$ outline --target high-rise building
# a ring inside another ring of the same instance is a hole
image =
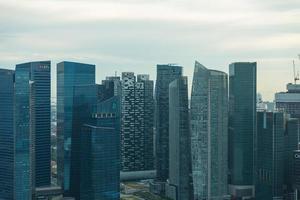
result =
[[[276,108],[280,110],[284,110],[286,113],[291,114],[291,117],[296,118],[300,118],[300,84],[293,84],[289,83],[288,85],[287,83],[287,92],[283,92],[277,93],[275,94],[275,98]]]
[[[102,102],[98,103],[96,112],[92,114],[94,119],[93,125],[85,124],[81,134],[81,151],[80,156],[81,160],[80,165],[81,172],[80,173],[81,178],[80,181],[80,200],[93,200],[97,199],[114,200],[118,200],[120,197],[120,126],[120,101],[118,96],[115,96]]]
[[[0,197],[3,199],[13,199],[14,193],[13,195],[14,189],[14,176],[13,178],[14,170],[14,76],[15,72],[12,70],[0,69],[0,78],[1,82],[0,87],[0,144]]]
[[[77,106],[74,103],[75,94],[74,91],[75,86],[80,86],[95,85],[95,65],[86,64],[70,62],[62,62],[57,64],[57,144],[57,149],[58,153],[57,162],[58,183],[64,190],[65,195],[69,196],[70,194],[71,167],[72,159],[75,155],[72,156],[72,134],[81,130],[73,129],[76,127],[78,128],[78,124],[76,125],[74,119],[74,108]],[[86,110],[82,110],[83,114]],[[80,97],[80,94],[77,96]]]
[[[284,175],[284,145],[285,123],[285,117],[284,113],[278,112],[257,112],[257,142],[256,163],[255,200],[278,199],[283,199]]]
[[[122,75],[122,79],[121,83],[122,87],[121,94],[121,111],[122,115],[121,126],[121,139],[122,171],[141,171],[153,169],[153,146],[152,148],[153,141],[154,111],[153,88],[153,81],[149,80],[149,75],[139,75],[137,80],[133,72],[124,72]]]
[[[157,181],[164,182],[168,179],[169,173],[169,84],[173,81],[182,76],[182,67],[177,65],[168,64],[164,65],[157,65],[157,77],[155,87],[155,128],[156,132],[155,141],[155,145],[156,159]]]
[[[193,200],[192,172],[191,159],[191,150],[190,129],[189,120],[188,97],[188,82],[187,77],[182,77],[177,79],[170,83],[169,88],[169,167],[169,176],[168,181],[166,187],[166,196],[174,200]]]
[[[14,174],[15,192],[15,199],[20,199],[24,200],[32,198],[34,187],[49,186],[51,183],[50,178],[51,180],[51,152],[50,147],[51,143],[50,138],[50,61],[43,61],[39,62],[33,62],[16,65],[15,78],[15,170]]]
[[[254,157],[256,133],[256,63],[234,63],[229,66],[229,145],[229,187],[230,193],[235,199],[244,198],[250,198],[254,196],[254,176],[255,162]]]
[[[76,199],[81,199],[80,194],[80,181],[81,183],[80,176],[81,171],[80,168],[80,143],[81,131],[84,124],[89,123],[93,121],[92,116],[93,111],[95,106],[97,102],[97,97],[98,85],[94,84],[95,85],[89,85],[73,86],[73,96],[72,119],[72,126],[71,141],[72,139],[71,148],[71,152],[70,175],[70,190],[68,195],[72,196]]]
[[[294,164],[293,166],[294,160],[294,156],[293,152],[298,149],[299,138],[300,128],[300,119],[296,118],[288,118],[286,121],[285,142],[284,146],[285,150],[284,161],[285,174],[284,175],[285,179],[284,182],[286,187],[285,188],[285,195],[289,196],[294,195],[293,181],[294,177]]]
[[[104,80],[102,80],[102,84],[100,85],[99,86],[98,97],[98,101],[101,102],[114,96],[120,96],[121,92],[121,82],[120,77],[116,76],[112,76],[110,77],[106,77],[106,79]]]
[[[226,73],[219,71],[208,69],[196,61],[195,65],[192,90],[191,99],[191,140],[193,176],[194,195],[194,199],[210,199],[223,200],[223,196],[227,195],[228,155],[228,77]]]

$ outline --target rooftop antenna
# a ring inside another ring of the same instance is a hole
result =
[[[293,59],[293,63],[294,77],[294,83],[297,84],[297,82],[299,79],[299,72],[298,70],[296,75],[296,69],[295,62]],[[298,55],[299,57],[300,60],[300,55]]]

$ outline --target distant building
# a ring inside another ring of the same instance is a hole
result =
[[[166,196],[174,200],[192,200],[193,198],[192,176],[191,175],[192,171],[191,166],[191,156],[190,135],[189,120],[188,97],[188,82],[187,77],[182,77],[170,83],[169,88],[169,167],[169,177],[168,181],[166,185]]]
[[[154,168],[153,163],[154,161],[153,144],[154,109],[153,88],[153,81],[149,80],[149,75],[138,75],[137,80],[133,72],[124,72],[122,75],[122,79],[121,83],[122,87],[121,92],[121,139],[122,171],[139,171],[150,170]]]
[[[254,197],[254,171],[255,167],[254,156],[256,132],[256,63],[234,63],[229,65],[229,185],[229,191],[232,196],[237,199],[250,198]]]
[[[14,187],[14,78],[15,72],[12,70],[0,69],[0,78],[1,82],[0,87],[0,144],[0,197],[4,199],[13,199]]]
[[[119,97],[115,96],[100,103],[98,103],[96,112],[93,115],[94,120],[91,125],[85,124],[82,130],[81,137],[80,160],[81,158],[80,167],[80,200],[94,200],[99,199],[112,200],[116,200],[120,199],[120,133],[119,124],[120,120],[119,109],[120,111]]]
[[[262,95],[259,92],[257,95],[257,111],[261,111],[274,112],[275,110],[275,102],[263,101]]]
[[[157,65],[157,77],[155,87],[155,120],[156,124],[155,126],[156,134],[155,139],[156,157],[157,181],[164,182],[168,179],[169,173],[169,84],[173,81],[182,76],[182,67],[177,65],[167,64],[165,65]]]
[[[75,98],[74,89],[75,86],[90,85],[95,85],[95,65],[84,64],[80,63],[68,62],[62,62],[57,64],[57,141],[57,149],[58,153],[57,162],[58,166],[57,170],[58,176],[58,183],[62,188],[66,196],[70,195],[71,172],[71,168],[72,158],[77,155],[72,155],[72,135],[76,131],[81,131],[74,129],[76,125],[77,129],[79,125],[74,123],[73,118],[74,117],[73,108],[77,105],[74,105],[74,96]],[[86,110],[82,110],[83,114]]]
[[[291,117],[296,118],[300,118],[300,84],[293,84],[289,83],[288,85],[287,83],[287,92],[280,92],[275,94],[275,98],[276,108],[280,110],[284,110],[286,113],[291,114]]]
[[[24,200],[32,198],[33,192],[35,187],[48,186],[52,183],[50,182],[51,174],[51,152],[50,147],[51,143],[50,139],[51,135],[50,130],[50,61],[43,61],[39,62],[33,62],[16,65],[15,78],[15,170],[14,175],[15,197],[16,200],[20,199]]]
[[[257,112],[257,142],[256,165],[255,200],[278,199],[283,199],[284,185],[284,160],[285,152],[284,145],[285,123],[285,117],[284,113],[278,112]]]
[[[116,77],[111,76],[113,77],[106,77],[106,79],[104,80],[102,80],[102,84],[100,85],[99,86],[98,97],[98,101],[101,102],[106,100],[114,96],[120,96],[121,94],[121,82],[120,77],[114,76]]]
[[[195,65],[192,90],[191,99],[191,134],[192,156],[194,195],[194,199],[200,200],[205,199],[210,199],[223,200],[223,197],[228,194],[227,176],[228,172],[228,75],[223,72],[208,69],[196,61]]]

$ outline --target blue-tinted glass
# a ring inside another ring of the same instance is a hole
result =
[[[14,71],[8,70],[0,69],[0,78],[1,82],[0,87],[0,197],[4,199],[13,199],[13,183],[14,177],[13,179],[14,157],[14,148],[13,125],[13,119],[14,85]]]

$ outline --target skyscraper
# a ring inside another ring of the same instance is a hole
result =
[[[157,181],[165,182],[168,178],[169,174],[169,84],[173,81],[182,76],[182,67],[176,65],[169,64],[165,65],[157,65],[157,77],[155,87],[155,112],[156,134],[155,138],[156,154],[156,159]]]
[[[285,114],[278,112],[257,112],[257,140],[256,167],[255,198],[256,200],[277,199],[283,199],[284,172],[284,145],[285,123]]]
[[[223,198],[227,193],[228,155],[228,77],[226,73],[214,70],[210,70],[205,67],[196,61],[195,65],[192,89],[191,100],[191,145],[193,161],[192,160],[193,174],[194,196],[195,199],[210,199],[223,200]]]
[[[285,127],[286,125],[285,138],[285,145],[284,143],[285,150],[284,161],[285,175],[284,173],[285,180],[284,180],[286,188],[285,193],[285,195],[294,195],[293,181],[294,177],[294,168],[293,162],[294,164],[293,152],[298,149],[299,138],[300,128],[300,119],[296,118],[287,118]]]
[[[0,87],[0,144],[0,197],[4,199],[13,199],[14,183],[14,176],[13,178],[14,170],[14,110],[14,76],[15,72],[12,70],[0,69],[0,78],[1,82]]]
[[[95,65],[86,64],[70,62],[62,62],[57,64],[57,141],[58,145],[57,146],[58,155],[57,162],[58,166],[57,170],[58,174],[58,184],[62,186],[64,190],[66,195],[69,195],[70,191],[71,159],[72,135],[74,131],[80,131],[74,129],[74,123],[73,119],[74,115],[73,111],[74,103],[74,86],[91,85],[95,85]]]
[[[106,79],[104,80],[102,80],[102,84],[100,85],[99,86],[98,97],[98,101],[101,102],[114,96],[120,96],[121,92],[121,82],[120,77],[116,76],[112,76],[110,77],[106,77]]]
[[[77,199],[81,199],[80,194],[80,181],[81,183],[80,176],[81,171],[80,168],[80,138],[82,129],[84,124],[89,123],[93,121],[92,114],[97,102],[97,97],[98,85],[94,84],[95,85],[89,85],[73,86],[73,97],[72,118],[71,149],[70,177],[70,188],[69,195]]]
[[[254,197],[254,170],[255,166],[254,155],[256,135],[256,63],[234,63],[229,66],[229,74],[230,78],[229,85],[229,185],[230,194],[237,199],[245,197]]]
[[[34,187],[49,186],[50,184],[51,173],[50,164],[51,159],[50,140],[50,61],[43,61],[39,62],[33,62],[16,65],[15,78],[15,175],[15,199],[30,199],[32,195],[32,191]]]
[[[153,169],[153,146],[152,148],[153,140],[154,109],[153,90],[153,81],[149,80],[149,75],[139,75],[137,80],[133,72],[124,72],[122,74],[121,107],[122,118],[121,123],[121,138],[122,144],[121,148],[122,156],[122,171],[140,171]]]
[[[192,200],[193,198],[192,176],[191,175],[192,171],[191,160],[190,131],[189,120],[188,97],[188,82],[187,77],[182,77],[177,79],[170,83],[169,88],[169,167],[169,177],[168,182],[166,186],[166,194],[170,199],[177,200]]]
[[[97,109],[93,115],[94,120],[93,125],[86,124],[82,130],[81,137],[81,154],[80,170],[81,168],[80,177],[80,200],[87,200],[101,199],[112,200],[118,200],[120,197],[120,126],[120,101],[118,95],[97,104]]]
[[[287,83],[287,92],[280,92],[275,94],[275,98],[276,108],[280,110],[284,110],[286,113],[291,114],[291,117],[296,118],[300,118],[300,84],[293,84],[289,83],[288,85]]]

